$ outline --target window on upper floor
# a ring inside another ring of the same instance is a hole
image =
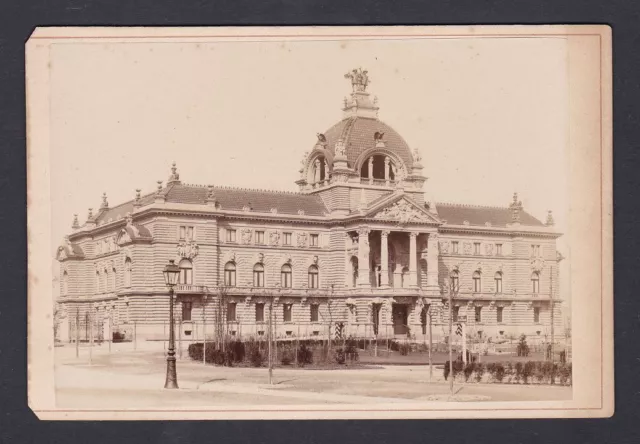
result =
[[[291,265],[287,264],[284,264],[281,268],[281,287],[284,288],[291,288],[292,286],[292,269]]]
[[[373,155],[363,162],[360,172],[361,179],[369,179],[370,183],[375,180],[380,181],[395,181],[398,174],[396,163],[390,157],[383,155]]]
[[[531,276],[532,292],[534,294],[538,294],[539,292],[539,284],[540,276],[538,272],[533,272]]]
[[[458,254],[459,252],[459,242],[457,241],[452,241],[452,253],[454,254]]]
[[[255,234],[255,243],[258,244],[264,244],[264,231],[256,231]]]
[[[64,296],[65,295],[68,293],[68,274],[66,270],[65,270],[62,275],[62,279],[61,292]]]
[[[311,234],[310,237],[310,246],[314,247],[318,247],[319,245],[319,235],[317,234]]]
[[[226,232],[226,242],[233,243],[237,242],[236,241],[236,230],[234,229],[227,229]]]
[[[194,239],[194,227],[192,226],[180,226],[179,229],[179,239],[182,240],[189,241]]]
[[[319,288],[319,270],[317,266],[313,265],[309,267],[308,272],[308,287],[311,288],[316,289],[314,288]]]
[[[292,245],[292,233],[288,232],[284,232],[283,235],[283,245],[288,246]]]
[[[473,289],[474,293],[479,293],[482,291],[481,286],[481,274],[479,271],[475,271],[472,276],[473,280]]]
[[[187,259],[182,259],[179,264],[180,271],[179,284],[192,285],[193,283],[193,265],[191,261]]]
[[[501,294],[503,292],[502,287],[503,280],[503,276],[501,272],[496,272],[494,276],[495,286],[495,291],[497,294]]]
[[[236,286],[236,264],[230,261],[225,264],[224,271],[224,285],[227,286],[232,286],[230,287]]]
[[[503,307],[497,307],[496,309],[497,323],[502,323],[503,321]]]
[[[540,257],[540,245],[536,244],[532,245],[531,246],[531,256],[534,257]]]
[[[264,265],[260,263],[258,263],[254,265],[253,272],[253,286],[256,287],[264,287],[265,284],[264,279]]]
[[[498,256],[502,256],[502,244],[497,244],[495,245],[496,249],[496,255]]]
[[[480,255],[481,253],[481,243],[477,242],[475,243],[474,244],[474,254],[476,255]]]
[[[128,288],[129,287],[131,287],[131,279],[132,267],[132,263],[131,259],[127,257],[125,260],[124,275],[124,286]]]

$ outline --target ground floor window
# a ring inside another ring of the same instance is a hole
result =
[[[192,311],[192,302],[188,301],[183,301],[182,304],[182,320],[185,321],[191,321]]]
[[[498,323],[502,323],[503,321],[503,307],[497,307],[497,321]]]
[[[539,323],[540,321],[540,308],[538,307],[534,307],[533,311],[534,317],[534,323]]]
[[[482,307],[475,307],[475,322],[482,322]]]
[[[373,304],[372,309],[372,318],[373,330],[375,335],[378,335],[379,331],[380,312],[381,308],[381,304]]]
[[[317,304],[312,304],[310,307],[310,321],[313,322],[318,322],[319,320],[319,305]]]
[[[256,313],[255,318],[256,322],[264,322],[264,303],[259,303],[257,304],[256,305]]]
[[[453,318],[453,322],[457,322],[458,321],[459,309],[461,307],[457,306],[454,306],[452,310]]]
[[[236,303],[227,303],[227,321],[233,322],[237,321],[236,312]]]
[[[283,307],[283,321],[286,322],[291,322],[292,320],[292,304],[284,304]]]

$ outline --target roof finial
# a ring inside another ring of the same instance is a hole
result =
[[[78,214],[74,214],[73,222],[72,225],[72,229],[76,229],[80,227],[78,219]]]
[[[134,203],[133,205],[135,209],[141,206],[141,201],[140,203],[141,197],[141,189],[137,189],[134,191],[136,191]]]
[[[207,204],[216,207],[217,205],[217,200],[215,195],[214,188],[212,185],[208,185],[208,192],[206,200]]]
[[[126,216],[125,217],[126,225],[132,225],[133,220],[132,216],[130,212],[127,212]]]
[[[553,211],[549,210],[547,216],[546,222],[546,226],[554,226],[555,224],[555,223],[552,212]]]
[[[351,79],[352,86],[353,92],[365,92],[368,85],[370,81],[368,75],[368,71],[361,68],[357,68],[359,69],[354,69],[350,72],[344,75],[345,78]]]
[[[102,199],[101,209],[108,209],[109,207],[107,199],[107,195],[106,192],[103,192]]]
[[[517,192],[514,192],[513,196],[513,200],[509,207],[511,211],[512,215],[512,222],[515,223],[519,223],[520,221],[520,213],[523,209],[522,202],[518,200],[518,196]]]
[[[167,185],[174,183],[180,183],[179,174],[177,171],[176,162],[174,161],[173,160],[171,170],[171,174],[167,182]]]
[[[92,210],[94,209],[90,208],[88,210],[88,215],[87,219],[90,220],[94,219],[93,218],[93,214]]]
[[[162,184],[163,182],[162,180],[158,180],[157,183],[157,193],[160,194],[161,194],[163,188]]]

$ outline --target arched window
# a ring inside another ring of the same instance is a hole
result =
[[[124,275],[124,286],[127,287],[131,287],[131,281],[132,263],[131,258],[127,257],[125,260]]]
[[[472,276],[473,280],[473,289],[474,293],[480,293],[481,291],[481,274],[479,271],[475,271]]]
[[[351,268],[352,273],[351,274],[352,282],[352,287],[356,288],[357,284],[358,274],[358,259],[355,255],[350,259],[352,270]]]
[[[502,273],[500,272],[496,272],[494,277],[495,285],[495,290],[496,294],[501,294],[503,290],[502,289]]]
[[[62,279],[62,294],[65,295],[68,293],[68,274],[66,270],[63,272]]]
[[[281,284],[282,288],[291,288],[292,286],[292,269],[291,265],[287,264],[284,264],[281,269]]]
[[[395,181],[397,173],[396,165],[394,163],[388,156],[382,155],[373,155],[363,162],[360,173],[361,173],[361,178],[373,180],[374,179],[391,181]]]
[[[225,264],[224,271],[224,282],[225,286],[236,286],[236,265],[235,263],[230,261]]]
[[[308,287],[311,288],[319,288],[319,271],[317,266],[313,265],[311,265],[308,270]]]
[[[259,263],[258,263],[254,265],[253,270],[253,283],[254,287],[264,287],[265,282],[264,281],[264,268],[263,264]]]
[[[187,259],[184,259],[179,262],[180,274],[179,283],[182,284],[193,285],[193,266],[191,261]]]
[[[311,163],[310,174],[309,182],[313,184],[320,182],[322,182],[329,179],[329,175],[328,166],[326,160],[324,156],[319,156]]]
[[[450,276],[450,280],[451,290],[455,293],[459,291],[459,272],[455,270],[451,272]]]
[[[539,278],[540,280],[539,272],[533,272],[531,276],[532,288],[533,295],[534,294],[538,294],[539,292]]]

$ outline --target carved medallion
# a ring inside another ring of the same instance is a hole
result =
[[[449,253],[449,242],[447,241],[441,241],[440,244],[440,251],[445,254]]]
[[[279,245],[280,235],[280,233],[276,231],[271,231],[269,239],[270,245],[275,246]]]
[[[490,243],[486,244],[485,245],[485,251],[486,255],[493,255],[493,244],[488,244]]]
[[[177,244],[177,248],[178,256],[182,258],[192,259],[198,255],[199,251],[199,246],[195,242],[191,241],[183,241]]]
[[[468,255],[472,253],[472,244],[469,242],[464,242],[463,245],[463,252]]]
[[[253,231],[252,230],[248,228],[244,228],[241,232],[241,239],[243,244],[249,244],[251,243]]]
[[[543,269],[544,265],[544,260],[538,257],[536,258],[531,259],[531,266],[532,270],[536,272],[540,272]]]
[[[307,233],[297,233],[297,246],[300,247],[306,247],[307,243]]]

